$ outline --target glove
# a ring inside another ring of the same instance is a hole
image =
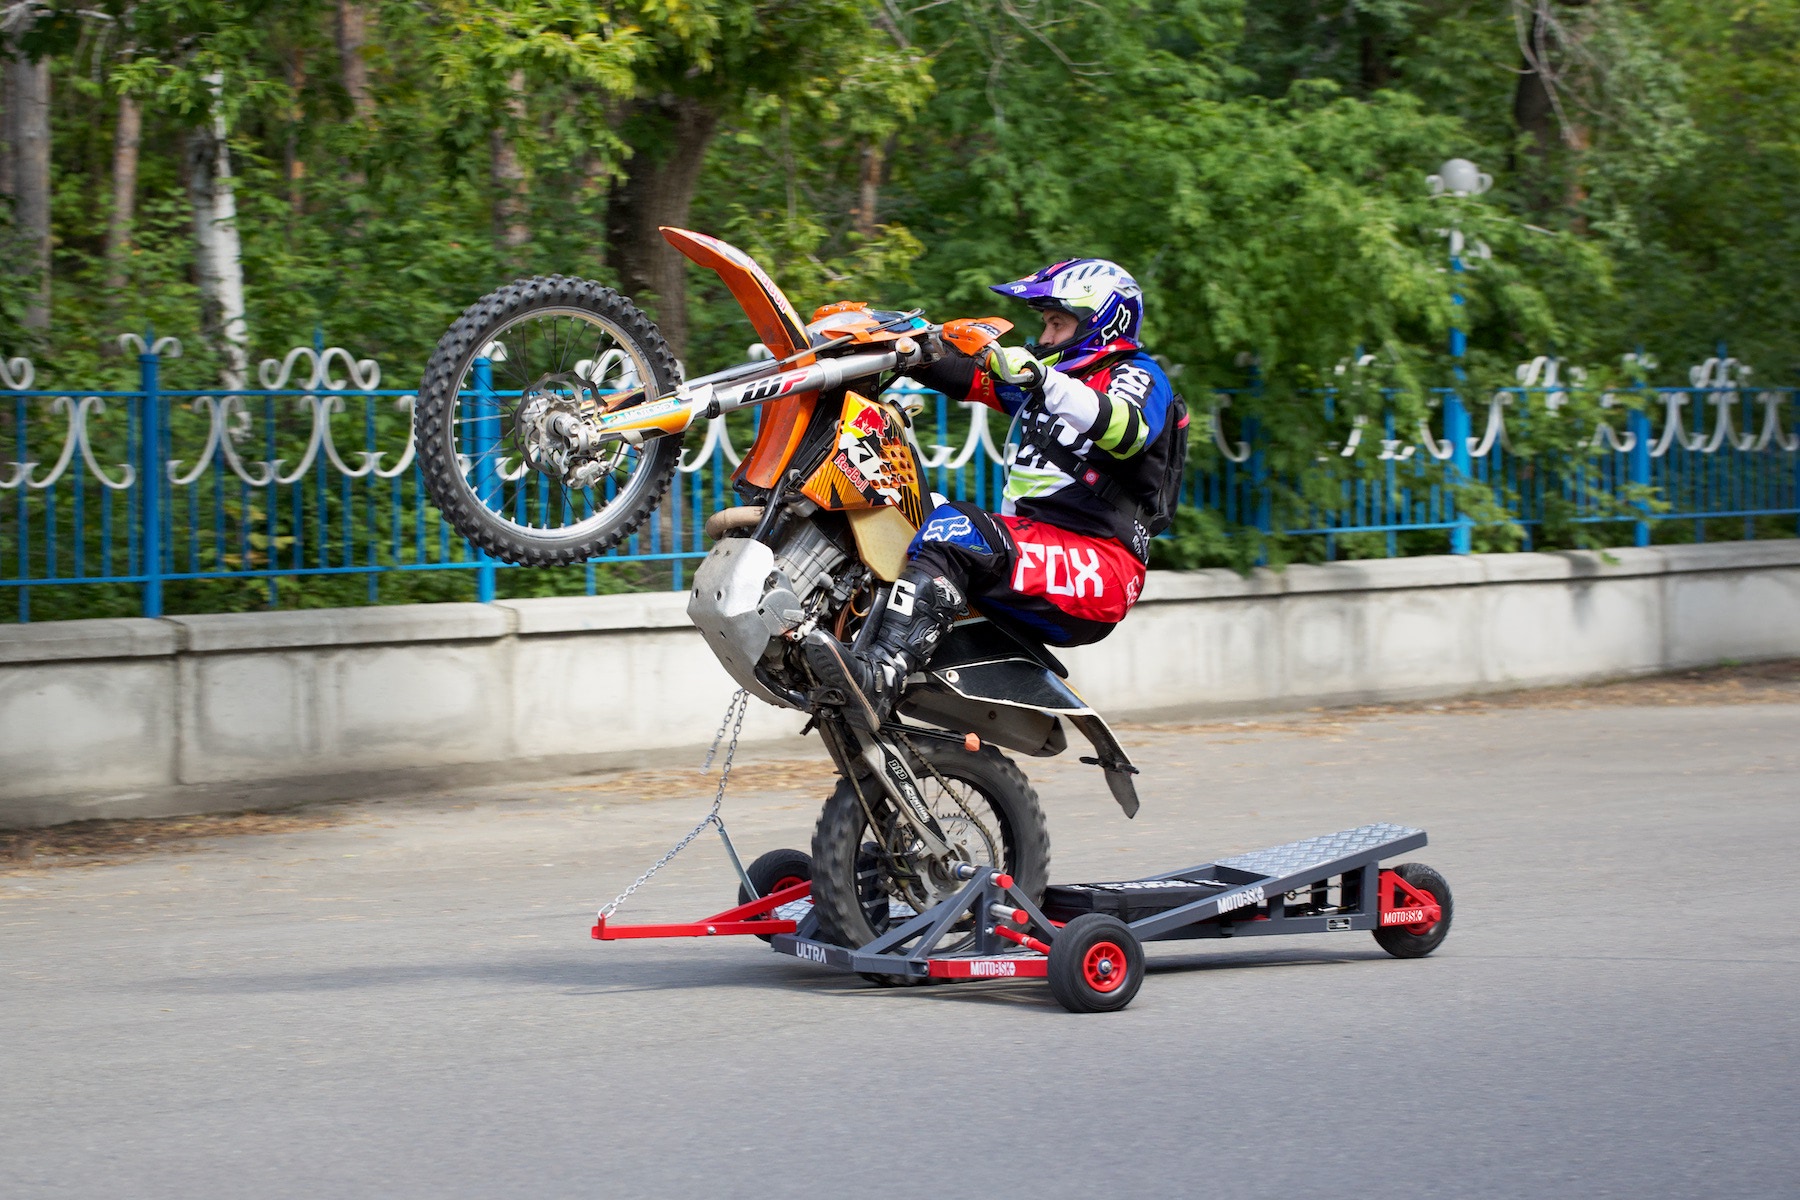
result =
[[[983,351],[983,368],[1000,384],[1020,386],[1028,390],[1037,390],[1045,374],[1045,367],[1028,351],[1019,347],[1003,347],[991,345]]]
[[[1021,348],[1007,348],[991,345],[982,350],[978,356],[970,357],[952,347],[946,347],[946,353],[935,361],[907,368],[903,373],[932,390],[942,392],[953,401],[967,400],[976,390],[978,375],[985,371],[996,386],[1016,391],[1036,391],[1046,370],[1029,352]]]

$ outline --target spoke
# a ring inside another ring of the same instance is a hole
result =
[[[530,333],[528,323],[522,322],[508,331],[509,334],[516,330],[518,336],[514,340],[516,345],[508,347],[507,357],[502,365],[505,372],[510,378],[517,379],[520,383],[522,391],[530,388],[529,364],[530,360]]]
[[[591,356],[591,361],[597,365],[606,352],[611,348],[605,343],[615,340],[608,331],[600,328]],[[635,372],[636,364],[627,350],[626,352],[627,361],[632,363]],[[604,380],[593,380],[598,387]]]
[[[496,441],[494,445],[478,454],[468,456],[473,464],[497,455],[504,456],[512,452],[512,448]]]
[[[590,362],[589,375],[589,382],[593,384],[598,388],[604,380],[593,377],[604,353],[603,346],[609,338],[606,330],[596,329],[597,340],[588,356]]]
[[[563,373],[567,368],[567,357],[569,349],[574,345],[579,335],[572,336],[564,347],[562,354],[558,357],[556,369],[558,373]]]
[[[591,330],[595,364],[616,344],[624,357],[624,368],[648,388],[650,381],[639,355],[600,319],[581,315],[536,313],[498,329],[493,338],[507,347],[507,358],[493,365],[488,396],[476,392],[470,372],[450,422],[456,440],[463,449],[471,484],[484,474],[481,502],[501,520],[521,529],[552,531],[575,528],[598,517],[622,495],[631,494],[645,454],[640,447],[608,447],[598,459],[598,469],[589,487],[574,489],[555,476],[532,470],[512,481],[498,479],[495,467],[510,462],[514,470],[523,462],[523,432],[518,419],[526,397],[545,375],[566,373],[591,340],[583,329]],[[468,453],[468,447],[487,442],[479,453]],[[551,391],[556,398],[567,399],[559,386]]]

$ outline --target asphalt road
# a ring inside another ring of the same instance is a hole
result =
[[[867,1194],[1068,1197],[1206,1196],[1773,1197],[1800,1191],[1800,934],[1791,887],[1800,846],[1800,704],[1400,713],[1339,722],[1135,729],[1128,736],[1145,767],[1143,815],[1124,822],[1090,767],[1030,762],[1050,812],[1058,880],[1129,877],[1379,819],[1427,827],[1433,844],[1413,856],[1444,871],[1456,893],[1455,931],[1432,959],[1391,960],[1364,933],[1152,948],[1152,974],[1123,1014],[1070,1016],[1030,981],[887,992],[775,957],[751,940],[599,944],[587,938],[593,911],[704,811],[703,781],[587,779],[356,806],[334,827],[210,842],[115,864],[0,874],[0,1191],[9,1197],[837,1197]],[[726,812],[751,851],[806,843],[817,800],[816,767],[753,762]],[[699,843],[624,914],[682,920],[729,903],[733,879],[715,844]]]

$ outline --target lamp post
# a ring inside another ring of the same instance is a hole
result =
[[[1451,227],[1443,232],[1448,239],[1455,312],[1449,339],[1456,389],[1446,398],[1443,405],[1445,438],[1451,446],[1452,481],[1461,482],[1470,478],[1470,416],[1461,399],[1460,388],[1467,381],[1463,361],[1466,350],[1463,310],[1466,303],[1457,277],[1469,268],[1465,262],[1465,238],[1453,221]],[[1473,162],[1459,157],[1444,162],[1438,172],[1428,176],[1426,181],[1434,196],[1466,197],[1481,194],[1492,186],[1492,177],[1480,171]],[[1472,524],[1460,511],[1451,533],[1451,549],[1453,554],[1469,554],[1472,547]],[[1472,253],[1485,259],[1489,254],[1486,244],[1477,242]]]

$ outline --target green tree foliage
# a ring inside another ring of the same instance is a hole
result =
[[[1787,375],[1800,305],[1794,196],[1800,177],[1800,0],[828,0],[363,0],[5,0],[10,52],[53,62],[54,315],[45,337],[22,328],[26,282],[0,272],[0,350],[34,352],[45,379],[122,382],[125,366],[100,352],[120,329],[200,330],[183,140],[218,100],[232,140],[253,360],[325,334],[408,380],[459,308],[514,274],[556,270],[599,278],[639,295],[677,336],[693,369],[724,366],[751,340],[747,324],[713,279],[670,258],[654,227],[674,220],[721,233],[760,256],[803,307],[849,295],[956,316],[1005,310],[985,286],[1074,254],[1115,257],[1145,282],[1152,346],[1172,362],[1204,419],[1214,388],[1235,392],[1220,416],[1228,444],[1255,426],[1280,525],[1366,469],[1319,449],[1391,410],[1405,429],[1434,419],[1430,390],[1453,382],[1443,346],[1455,323],[1468,331],[1470,394],[1509,381],[1514,364],[1543,353],[1588,365],[1593,383],[1617,382],[1621,354],[1652,349],[1668,383],[1725,337],[1768,378]],[[1591,470],[1583,438],[1599,413],[1591,397],[1516,424],[1515,448],[1563,479]],[[132,235],[118,286],[109,285],[106,245],[121,97],[141,104],[143,124]],[[1212,513],[1185,516],[1171,562],[1243,562],[1318,553],[1314,542],[1260,542]],[[1453,154],[1477,160],[1498,182],[1481,198],[1432,198],[1424,176]],[[1461,498],[1490,548],[1518,544],[1491,491],[1472,484]],[[1447,272],[1446,231],[1492,249],[1470,274]],[[218,364],[193,343],[176,371],[207,383]],[[366,40],[346,51],[345,8],[366,17]],[[1550,516],[1551,542],[1587,537]]]

